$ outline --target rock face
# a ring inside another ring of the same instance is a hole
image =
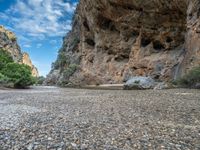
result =
[[[13,32],[7,30],[2,26],[0,26],[0,48],[2,48],[7,51],[11,54],[14,60],[14,61],[19,62],[21,59],[21,51],[19,45],[17,43],[17,39]]]
[[[128,80],[131,76],[148,76],[156,80],[163,81],[168,81],[184,75],[190,69],[195,66],[200,65],[200,0],[173,0],[169,1],[163,0],[145,0],[141,1],[135,0],[80,0],[74,17],[72,30],[64,37],[63,45],[60,52],[69,57],[68,62],[59,66],[54,64],[50,73],[47,79],[47,83],[70,83],[76,85],[115,83],[121,83]],[[79,66],[77,70],[69,77],[65,78],[64,73],[71,63]],[[62,58],[59,55],[57,62]]]
[[[18,44],[17,41],[17,39],[14,33],[8,30],[7,30],[2,26],[0,26],[0,48],[9,52],[13,58],[13,59],[15,62],[25,64],[31,67],[32,71],[32,75],[36,77],[40,76],[39,75],[37,68],[33,65],[28,54],[21,51],[21,49]]]
[[[32,71],[32,75],[36,77],[39,77],[39,74],[37,68],[33,65],[28,53],[24,52],[22,55],[22,61],[21,59],[22,64],[25,64],[31,67]]]

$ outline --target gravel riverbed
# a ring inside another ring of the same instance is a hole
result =
[[[200,90],[180,89],[164,90],[156,91],[152,90],[138,91],[108,90],[67,89],[51,87],[33,87],[32,89],[16,90],[0,90],[0,150],[73,150],[135,150],[139,149],[144,150],[200,150]]]

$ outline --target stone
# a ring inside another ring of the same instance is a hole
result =
[[[154,88],[154,90],[159,90],[168,89],[169,87],[169,85],[167,83],[163,82],[159,82],[159,84],[158,82]]]
[[[155,84],[155,82],[152,78],[148,77],[133,77],[127,81],[124,85],[124,89],[126,90],[139,89],[150,89],[154,88]]]
[[[187,89],[175,89],[155,91],[151,90],[142,91],[100,90],[76,89],[67,88],[65,89],[59,88],[39,87],[35,87],[30,89],[12,90],[6,89],[0,91],[0,149],[7,150],[25,150],[32,142],[34,146],[31,150],[56,150],[62,148],[63,150],[68,149],[93,149],[97,150],[102,149],[114,150],[131,149],[137,150],[138,149],[161,149],[161,145],[166,147],[163,149],[194,149],[198,150],[200,147],[199,138],[200,134],[199,129],[199,119],[200,107],[199,102],[200,92],[194,89],[189,90],[189,95]],[[77,111],[81,112],[79,116],[75,115]],[[48,136],[53,139],[48,141]],[[183,93],[180,96],[176,93]],[[13,126],[9,126],[12,121]],[[7,103],[1,103],[2,100]],[[20,133],[23,129],[25,132]],[[177,144],[181,145],[180,148]]]
[[[28,145],[27,150],[31,150],[35,147],[34,146],[32,143]]]
[[[71,143],[71,144],[75,149],[77,146],[77,144],[75,143]]]
[[[200,89],[200,83],[196,83],[194,88],[199,89]]]

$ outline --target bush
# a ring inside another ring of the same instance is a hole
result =
[[[2,49],[0,49],[0,84],[4,86],[13,87],[13,86],[17,88],[24,88],[33,84],[34,84],[35,81],[33,77],[32,78],[31,68],[28,66],[27,65],[14,63],[14,62],[10,54],[6,51]]]
[[[71,47],[72,45],[72,50],[74,50],[76,46],[80,43],[80,39],[77,37],[75,37],[72,42]]]
[[[74,64],[70,64],[68,68],[63,72],[63,75],[65,79],[69,79],[71,75],[72,76],[74,74],[78,67],[78,65]]]
[[[2,49],[0,49],[0,71],[4,68],[5,68],[7,64],[13,62],[13,60],[9,53],[6,51]]]
[[[179,86],[184,87],[188,87],[193,88],[197,85],[196,84],[200,83],[200,66],[198,67],[196,67],[189,71],[188,74],[187,74],[181,78],[175,81],[175,85],[176,84]]]
[[[67,54],[66,56],[64,52],[60,52],[56,61],[54,64],[54,68],[56,69],[65,67],[65,66],[70,64],[70,58]]]
[[[22,64],[12,63],[8,63],[5,68],[0,72],[10,80],[8,81],[13,83],[15,88],[24,88],[31,85],[35,83],[35,81],[33,77],[32,78],[31,68],[29,66]]]
[[[8,84],[10,79],[1,73],[0,74],[0,84],[3,85]]]
[[[41,76],[40,77],[36,77],[36,84],[38,85],[42,85],[45,80],[45,77]]]

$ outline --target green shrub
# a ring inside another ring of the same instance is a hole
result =
[[[12,82],[13,83],[15,88],[24,88],[31,85],[35,83],[35,81],[33,77],[32,78],[31,68],[29,66],[22,64],[12,63],[8,63],[5,68],[1,71],[2,74],[8,78],[9,78],[9,82]]]
[[[72,50],[76,48],[75,47],[80,43],[80,41],[79,37],[75,37],[72,42],[71,47],[72,45]]]
[[[41,76],[40,77],[36,77],[36,84],[38,85],[42,85],[45,80],[45,77]]]
[[[29,66],[21,64],[14,63],[14,62],[10,54],[6,51],[2,49],[0,49],[0,83],[1,85],[10,87],[13,86],[17,88],[23,88],[31,85],[34,84],[35,81],[33,77],[32,76],[31,69]]]
[[[13,60],[10,54],[6,51],[2,49],[0,49],[0,72],[4,67],[5,69],[5,66],[9,63],[13,62]]]
[[[1,73],[0,74],[0,84],[3,85],[8,84],[10,79],[6,76]]]
[[[63,75],[65,79],[69,79],[75,72],[78,68],[78,65],[74,64],[70,64],[68,68],[63,72]]]
[[[196,67],[192,69],[187,73],[189,74],[187,74],[181,78],[175,81],[175,84],[181,87],[191,87],[189,88],[196,87],[194,86],[198,83],[200,83],[200,66],[198,67]]]
[[[62,68],[70,64],[70,58],[67,54],[66,56],[64,52],[60,52],[56,61],[54,64],[54,67],[55,69]]]

